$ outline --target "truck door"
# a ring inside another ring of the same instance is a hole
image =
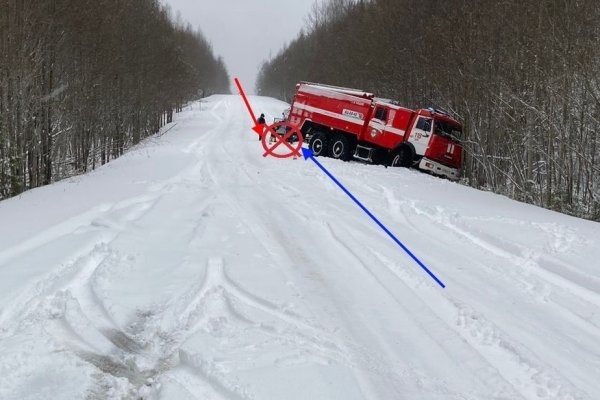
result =
[[[380,144],[383,139],[384,131],[386,127],[386,123],[388,118],[388,108],[378,105],[377,105],[374,111],[373,116],[369,122],[367,131],[365,136],[365,140],[372,143]]]
[[[413,128],[409,137],[408,141],[414,145],[415,151],[418,156],[423,156],[425,153],[431,139],[433,126],[433,119],[429,117],[419,116]]]

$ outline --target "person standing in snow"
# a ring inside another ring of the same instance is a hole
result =
[[[257,124],[263,126],[263,128],[266,123],[265,117],[263,112],[257,120]],[[259,135],[259,140],[262,140],[262,135]]]

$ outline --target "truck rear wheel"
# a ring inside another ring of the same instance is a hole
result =
[[[401,147],[391,153],[389,165],[392,167],[410,167],[412,163],[413,159],[412,152],[406,147]]]
[[[351,151],[350,144],[347,138],[341,134],[337,134],[333,139],[333,141],[330,147],[330,156],[335,159],[339,159],[344,161],[348,161],[351,155]]]
[[[309,147],[313,152],[313,156],[323,156],[327,155],[328,141],[326,135],[322,132],[317,132],[312,135],[309,145]]]

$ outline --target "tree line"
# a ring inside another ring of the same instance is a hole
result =
[[[332,0],[317,2],[308,18],[306,28],[297,38],[261,67],[256,89],[262,94],[290,101],[297,82],[304,80],[365,89],[384,97],[395,98],[408,107],[437,106],[450,111],[464,123],[465,164],[463,182],[474,187],[494,191],[516,199],[574,215],[600,220],[600,26],[600,9],[596,0],[504,0],[491,2],[487,0]]]
[[[92,169],[121,155],[129,147],[159,130],[187,101],[215,92],[229,92],[229,80],[223,61],[215,56],[209,43],[200,33],[173,21],[168,10],[156,0],[0,0],[0,199],[18,194],[25,190]]]

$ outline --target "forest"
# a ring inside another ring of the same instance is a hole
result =
[[[573,215],[600,221],[600,145],[599,140],[600,92],[600,10],[597,0],[444,0],[330,0],[316,3],[307,20],[307,26],[296,38],[262,66],[257,83],[257,92],[290,101],[298,81],[308,81],[361,88],[395,100],[408,107],[436,106],[447,110],[464,123],[465,164],[462,182],[473,187],[502,194],[515,199]]]
[[[174,20],[167,9],[155,0],[0,0],[0,199],[16,195],[26,190],[91,170],[123,154],[126,149],[155,133],[179,110],[189,101],[215,92],[229,93],[229,79],[223,61],[215,56],[209,42],[197,31]]]

